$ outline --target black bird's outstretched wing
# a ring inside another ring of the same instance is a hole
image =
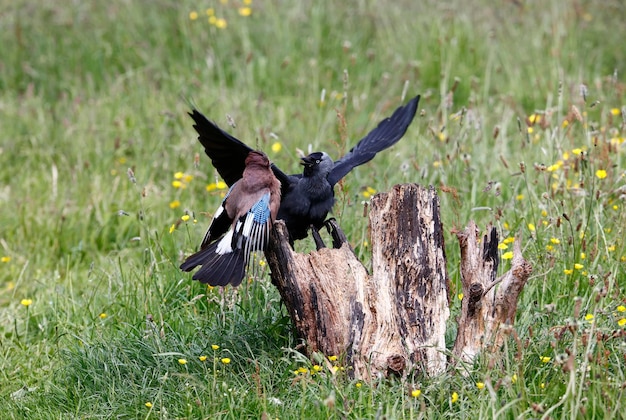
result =
[[[245,167],[245,160],[252,148],[221,129],[214,123],[210,121],[201,113],[195,109],[189,114],[195,122],[194,127],[199,134],[198,139],[203,146],[206,154],[211,160],[213,165],[229,187],[242,178]],[[284,185],[289,181],[289,177],[272,163],[271,168],[278,180]]]
[[[335,162],[333,168],[327,178],[331,186],[334,185],[355,167],[370,161],[377,153],[393,145],[402,138],[414,118],[420,98],[419,94],[406,104],[395,110],[391,117],[386,118],[380,122],[376,128],[371,131],[355,146],[344,156]]]
[[[199,134],[198,139],[205,149],[205,153],[210,157],[213,165],[229,187],[242,178],[246,158],[253,149],[221,129],[195,109],[189,114],[195,122],[194,127]]]

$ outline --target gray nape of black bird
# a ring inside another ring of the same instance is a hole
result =
[[[390,117],[384,119],[345,155],[334,162],[326,152],[316,152],[302,158],[303,172],[299,174],[287,175],[272,163],[272,169],[281,184],[281,202],[277,218],[284,220],[290,235],[290,242],[305,238],[311,228],[314,233],[322,227],[335,202],[334,185],[354,168],[371,160],[377,153],[390,147],[399,141],[405,134],[415,115],[420,98],[419,94],[403,106],[396,109]],[[195,123],[194,127],[199,135],[198,139],[204,147],[214,166],[227,184],[231,185],[242,176],[245,158],[252,149],[244,143],[222,130],[198,111],[194,109],[190,114]]]

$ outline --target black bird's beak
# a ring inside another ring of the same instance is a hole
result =
[[[312,167],[315,163],[316,159],[310,155],[308,156],[302,157],[301,160],[300,164],[306,167]]]

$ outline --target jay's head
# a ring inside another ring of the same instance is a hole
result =
[[[310,176],[316,174],[327,175],[333,167],[333,162],[329,155],[324,152],[314,152],[305,157],[301,158],[301,163],[304,167],[304,176]]]
[[[270,162],[267,156],[263,152],[257,151],[251,151],[246,158],[245,163],[246,166],[254,165],[256,166],[260,166],[268,168],[270,167]]]

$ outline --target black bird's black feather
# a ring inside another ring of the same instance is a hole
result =
[[[420,98],[419,94],[404,106],[397,108],[391,116],[384,119],[344,156],[335,162],[324,152],[315,152],[301,159],[304,169],[302,174],[287,175],[272,163],[271,167],[272,171],[281,184],[281,202],[277,218],[285,221],[292,242],[306,237],[309,228],[313,225],[316,229],[320,229],[334,204],[334,185],[355,167],[370,161],[377,153],[392,146],[402,138],[415,116]],[[245,158],[252,149],[244,143],[222,130],[195,109],[189,114],[195,122],[194,127],[199,134],[198,138],[218,172],[229,186],[236,182],[243,174]]]

